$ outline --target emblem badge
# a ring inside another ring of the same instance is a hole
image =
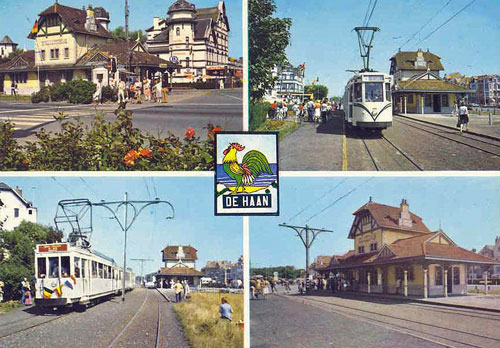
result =
[[[247,132],[243,133],[225,132],[216,133],[216,158],[215,189],[215,215],[279,215],[279,209],[278,148],[277,150],[278,138],[277,133],[257,133]]]

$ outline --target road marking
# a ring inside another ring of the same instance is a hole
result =
[[[343,171],[347,171],[348,170],[347,161],[347,138],[344,133],[344,135],[342,137],[342,169]]]
[[[38,111],[47,110],[52,110],[56,111],[60,109],[65,109],[81,107],[81,105],[76,105],[72,106],[58,106],[42,108],[33,109],[29,109],[11,110],[6,110],[0,111],[0,113],[4,114],[7,113],[26,112]]]
[[[220,95],[236,99],[241,101],[244,99],[237,97],[233,96],[222,93],[219,93]]]
[[[140,312],[144,306],[149,296],[149,291],[147,291],[147,294],[145,298],[143,303],[139,309],[132,318],[122,330],[113,340],[107,347],[107,348],[111,348],[121,336],[125,331],[131,324]]]
[[[242,106],[242,104],[232,104],[210,103],[191,103],[177,104],[173,103],[170,105],[181,106]]]

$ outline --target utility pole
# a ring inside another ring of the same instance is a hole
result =
[[[131,62],[130,61],[130,49],[129,30],[129,11],[128,0],[125,0],[125,31],[126,35],[127,51],[127,59],[126,66],[127,72],[130,71],[131,67],[130,66]]]
[[[166,219],[174,219],[175,211],[173,205],[167,201],[163,201],[158,198],[150,201],[128,201],[128,194],[125,192],[123,201],[107,202],[103,201],[99,203],[92,203],[93,206],[99,206],[107,209],[112,215],[124,233],[124,263],[123,268],[122,291],[122,301],[125,301],[125,275],[127,270],[126,265],[127,232],[144,209],[149,206],[163,203],[168,205],[172,210],[172,215],[167,217]],[[124,218],[122,223],[117,215],[118,210],[123,207],[124,211]],[[128,207],[132,208],[133,215],[129,223],[128,214]],[[112,210],[111,205],[116,208]]]
[[[306,254],[306,277],[309,278],[309,252],[312,245],[318,235],[322,233],[334,233],[330,230],[322,229],[312,228],[307,225],[303,226],[294,226],[284,223],[278,225],[282,227],[287,227],[293,229],[301,240],[305,248]]]
[[[143,268],[144,262],[149,261],[154,261],[153,259],[137,258],[132,258],[131,261],[140,261],[141,265],[141,286],[143,283]]]

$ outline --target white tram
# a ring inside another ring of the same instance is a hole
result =
[[[370,129],[381,130],[392,126],[393,115],[392,110],[392,99],[391,95],[392,77],[384,73],[368,71],[358,73],[351,78],[346,86],[343,99],[344,111],[344,121],[346,126],[365,129]]]
[[[35,254],[35,267],[36,281],[35,304],[39,306],[50,307],[73,306],[83,306],[94,303],[104,298],[120,294],[122,289],[123,268],[118,266],[113,259],[87,248],[76,246],[71,243],[57,243],[55,244],[42,244],[36,245]],[[135,283],[135,274],[128,268],[125,274],[126,290],[131,290]]]

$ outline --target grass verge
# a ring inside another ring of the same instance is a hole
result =
[[[22,305],[18,302],[20,301],[8,301],[6,302],[0,303],[0,315],[6,313],[15,309],[21,306]]]
[[[268,120],[259,126],[255,131],[268,132],[278,132],[280,140],[284,138],[295,131],[300,128],[302,124],[298,122],[290,121],[274,121]]]
[[[189,300],[176,304],[174,309],[184,329],[185,336],[189,343],[194,348],[218,348],[225,347],[238,348],[243,347],[243,329],[236,323],[243,320],[243,295],[237,294],[201,293],[194,293]],[[219,310],[220,301],[221,297],[226,297],[233,310],[232,322],[220,319]]]
[[[4,100],[19,101],[31,101],[31,96],[23,96],[1,95],[0,93],[0,100]]]

